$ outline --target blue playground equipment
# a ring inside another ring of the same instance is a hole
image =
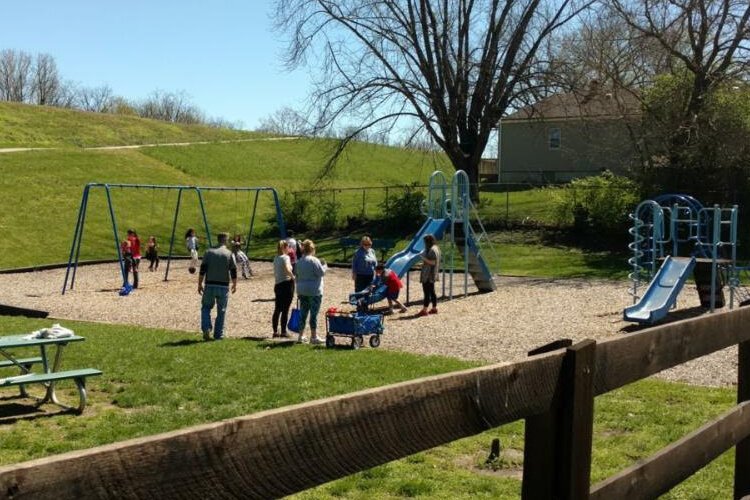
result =
[[[423,236],[430,233],[438,240],[445,240],[453,244],[463,257],[464,296],[468,294],[468,277],[471,276],[479,291],[483,293],[494,291],[496,287],[492,272],[482,254],[482,244],[490,241],[469,195],[469,181],[467,173],[460,169],[454,175],[449,185],[442,171],[434,171],[430,177],[427,197],[423,206],[423,211],[427,218],[408,246],[390,257],[384,265],[400,277],[404,276],[410,268],[421,260],[420,255],[424,250]],[[379,302],[385,298],[386,286],[382,285],[372,291],[366,290],[356,291],[349,296],[349,303],[355,305],[365,305]],[[453,283],[456,251],[444,252],[443,280],[443,295],[445,296],[446,278],[446,267],[449,273],[447,286],[449,298],[453,298]],[[472,214],[478,231],[472,224]]]
[[[630,216],[633,224],[629,231],[634,240],[628,245],[633,255],[628,261],[632,269],[629,275],[632,282],[631,293],[634,305],[624,309],[624,320],[652,324],[665,317],[671,308],[675,307],[677,297],[692,273],[695,279],[702,306],[707,307],[713,312],[715,308],[724,306],[723,281],[730,284],[730,308],[734,305],[735,294],[739,292],[739,272],[744,268],[738,268],[736,264],[738,207],[722,208],[717,205],[706,209],[696,198],[682,194],[668,194],[641,202]],[[639,296],[639,287],[647,282],[648,286],[643,294]]]
[[[247,215],[249,222],[249,230],[245,237],[246,244],[244,253],[247,253],[253,232],[259,196],[263,192],[268,192],[272,195],[276,213],[276,218],[281,239],[286,238],[286,230],[277,193],[275,189],[268,187],[233,187],[166,185],[90,183],[84,187],[63,286],[62,295],[69,289],[73,289],[79,258],[91,189],[101,188],[105,191],[108,210],[112,226],[115,250],[123,280],[123,286],[127,284],[126,271],[120,248],[120,241],[116,217],[111,194],[112,189],[129,189],[176,190],[177,194],[166,266],[164,281],[168,280],[170,264],[173,252],[178,217],[184,192],[196,194],[199,204],[206,236],[209,246],[213,245],[211,229],[206,211],[203,193],[211,191],[240,193],[244,192],[255,195],[252,212]]]

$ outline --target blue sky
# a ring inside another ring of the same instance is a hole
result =
[[[309,78],[305,69],[289,73],[283,67],[284,43],[272,29],[273,0],[214,0],[210,2],[190,0],[131,0],[124,2],[81,0],[26,0],[22,2],[1,2],[0,49],[22,50],[32,54],[49,53],[55,58],[62,78],[90,87],[108,84],[115,94],[130,99],[144,98],[154,90],[185,91],[194,103],[210,117],[220,117],[234,122],[241,121],[245,128],[256,128],[262,118],[285,106],[298,107],[307,95]]]

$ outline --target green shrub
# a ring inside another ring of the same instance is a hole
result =
[[[639,201],[638,189],[634,181],[624,177],[617,176],[606,170],[600,176],[577,179],[565,186],[552,188],[553,192],[554,214],[557,224],[563,226],[572,226],[577,235],[589,239],[618,243],[627,239],[628,215]]]
[[[342,204],[334,199],[327,199],[319,198],[319,200],[314,207],[316,216],[315,218],[316,224],[314,229],[321,232],[329,232],[338,229],[338,215],[341,208]]]
[[[422,212],[422,205],[425,199],[425,194],[418,187],[418,183],[414,183],[404,186],[400,194],[395,195],[391,195],[380,204],[380,207],[383,212],[383,225],[391,232],[401,234],[411,233],[420,227],[424,219]]]
[[[308,193],[295,193],[286,192],[279,197],[279,201],[284,219],[287,228],[292,228],[296,231],[307,231],[312,225],[312,196]],[[276,226],[276,213],[269,215],[268,222],[273,225]]]

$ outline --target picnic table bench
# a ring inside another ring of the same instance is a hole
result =
[[[0,389],[7,387],[19,387],[21,397],[29,397],[25,386],[33,384],[41,384],[45,389],[45,396],[37,399],[39,405],[50,402],[66,409],[73,410],[79,413],[83,412],[87,402],[87,396],[85,384],[87,377],[102,375],[101,370],[90,368],[60,371],[60,367],[64,348],[70,343],[84,341],[84,337],[74,335],[62,337],[35,338],[27,335],[0,336],[0,369],[9,369],[16,368],[20,369],[20,374],[7,376],[0,372]],[[55,383],[64,380],[73,380],[78,391],[79,403],[77,407],[70,407],[60,402],[55,391]],[[18,357],[12,352],[30,348],[38,348],[40,356]],[[50,364],[49,347],[55,347],[54,358]],[[31,371],[36,367],[40,371]]]
[[[380,252],[380,260],[385,262],[385,257],[388,252],[395,247],[396,240],[392,239],[372,239],[372,249]],[[354,238],[346,237],[344,238],[340,238],[339,243],[342,249],[343,255],[343,260],[347,261],[347,251],[350,249],[354,250],[360,246],[361,238]]]

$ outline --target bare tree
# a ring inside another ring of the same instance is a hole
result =
[[[0,51],[0,100],[16,102],[24,102],[28,97],[31,74],[32,59],[30,55],[23,51],[17,51],[9,49]]]
[[[357,120],[360,125],[353,132],[384,123],[394,126],[403,117],[417,120],[447,155],[456,169],[466,170],[473,184],[478,181],[478,165],[492,129],[503,115],[533,83],[530,74],[540,47],[551,34],[575,16],[591,2],[580,0],[278,0],[276,10],[277,28],[291,36],[287,61],[292,68],[312,60],[321,73],[312,97],[318,113],[314,122],[321,129],[340,119]]]
[[[156,90],[147,98],[137,105],[138,114],[142,117],[177,123],[203,123],[205,120],[202,112],[190,102],[189,96],[183,91],[179,92],[168,92]]]
[[[111,111],[113,103],[113,91],[107,84],[96,87],[79,87],[77,90],[77,107],[84,111],[104,113]]]
[[[43,105],[52,105],[56,103],[57,95],[60,90],[60,80],[55,60],[50,54],[38,54],[34,65],[31,86],[31,94],[36,104]]]
[[[294,136],[301,136],[308,135],[311,130],[311,126],[303,114],[289,107],[282,107],[269,116],[262,119],[260,124],[259,131],[283,135]]]

